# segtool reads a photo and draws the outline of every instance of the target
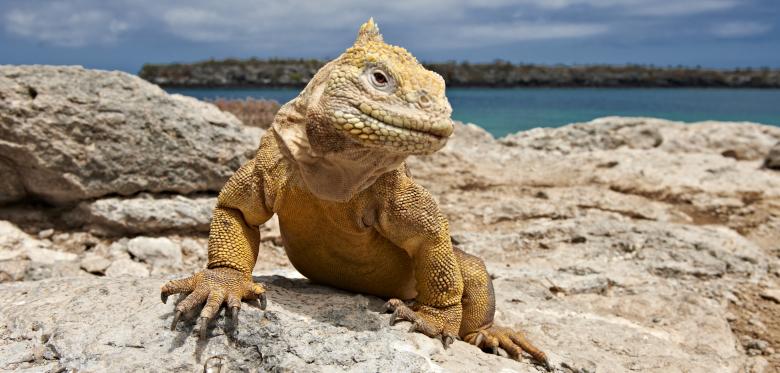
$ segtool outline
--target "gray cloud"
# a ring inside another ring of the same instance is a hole
[[[91,44],[102,44],[114,42],[120,35],[131,28],[130,23],[114,14],[103,10],[85,7],[78,12],[73,12],[69,3],[51,3],[35,7],[23,7],[12,9],[5,14],[4,18],[6,31],[23,37],[50,43],[57,46],[78,47]]]
[[[780,15],[778,0],[469,0],[400,0],[377,2],[350,0],[311,1],[307,0],[111,0],[3,0],[0,4],[0,42],[25,47],[35,45],[38,50],[25,52],[29,57],[0,45],[0,54],[6,62],[36,60],[81,61],[83,51],[89,51],[102,61],[100,66],[112,66],[110,61],[121,60],[122,66],[138,66],[141,61],[178,61],[235,56],[333,57],[350,44],[359,25],[370,16],[375,17],[389,42],[406,47],[424,60],[454,59],[489,60],[496,58],[542,62],[647,61],[692,61],[707,64],[698,48],[709,48],[713,55],[724,56],[719,49],[724,39],[751,45],[768,64],[779,59],[778,52],[766,52],[763,44],[780,38],[776,25]],[[750,56],[733,44],[733,60],[748,60]],[[109,49],[116,57],[100,54]]]
[[[520,9],[524,6],[548,7],[543,1],[533,2],[521,0],[490,0],[478,2],[458,1],[437,1],[421,2],[409,0],[375,3],[339,0],[326,2],[294,1],[260,1],[238,0],[213,1],[197,0],[152,1],[148,0],[111,2],[111,7],[98,0],[73,0],[32,7],[23,5],[9,9],[4,18],[7,32],[23,37],[62,46],[83,46],[89,44],[110,43],[123,33],[129,31],[132,25],[142,28],[146,25],[162,25],[165,32],[183,39],[198,42],[232,41],[260,45],[267,45],[268,35],[293,40],[326,35],[355,29],[369,15],[375,16],[380,23],[406,24],[414,22],[416,27],[434,39],[450,39],[453,26],[463,26],[462,30],[471,30],[473,34],[459,32],[467,43],[481,37],[492,43],[536,39],[581,38],[603,33],[609,25],[578,22],[535,20],[515,20],[502,26],[489,19],[472,19],[471,13],[510,7]],[[574,4],[582,0],[565,0]]]
[[[770,24],[762,22],[750,21],[734,21],[720,24],[713,26],[711,30],[714,35],[725,38],[740,38],[764,34],[770,31],[773,28]]]

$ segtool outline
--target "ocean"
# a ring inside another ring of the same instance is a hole
[[[454,119],[477,124],[497,137],[523,130],[539,127],[556,127],[575,122],[582,122],[605,116],[647,116],[679,121],[692,122],[706,120],[731,121],[747,121],[780,126],[780,89],[644,88],[454,88],[447,90],[447,95],[452,106]],[[191,96],[201,99],[242,99],[250,97],[258,99],[271,99],[284,103],[296,96],[300,89],[233,89],[211,88],[167,88],[168,92]]]

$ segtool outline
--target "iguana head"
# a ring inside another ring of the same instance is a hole
[[[385,44],[376,24],[371,19],[360,27],[355,44],[323,69],[328,72],[318,104],[320,121],[325,122],[341,135],[364,147],[381,148],[390,152],[408,154],[429,154],[441,148],[452,133],[451,107],[445,95],[445,83],[441,76],[424,68],[405,48]]]
[[[443,147],[453,131],[450,106],[445,95],[445,83],[439,75],[426,69],[405,49],[385,44],[373,19],[361,26],[356,42],[341,55],[321,68],[298,96],[281,107],[274,120],[273,131],[281,142],[280,150],[294,161],[309,191],[324,200],[345,201],[371,185],[382,175],[399,168],[409,154],[429,154]]]

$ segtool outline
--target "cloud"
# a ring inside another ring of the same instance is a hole
[[[101,44],[112,43],[123,33],[130,29],[130,23],[110,13],[99,9],[85,9],[76,13],[65,3],[52,3],[34,8],[19,8],[8,11],[4,17],[5,28],[7,32],[28,38],[52,44],[57,46],[76,47],[92,44]]]
[[[712,27],[711,30],[712,34],[724,38],[742,38],[757,35],[764,34],[770,31],[773,28],[771,24],[753,21],[734,21],[720,24]]]
[[[627,13],[631,14],[649,16],[680,16],[698,14],[725,10],[733,8],[739,5],[739,2],[735,0],[691,0],[687,1],[675,0],[673,1],[645,1],[629,8]]]
[[[610,9],[615,10],[617,14],[630,15],[653,16],[679,16],[697,14],[734,8],[740,4],[738,0],[620,0],[517,0],[517,4],[530,5],[540,9],[555,10],[562,10],[574,7],[587,7],[601,9]]]
[[[438,36],[440,40],[435,44],[441,47],[463,47],[497,45],[523,41],[561,39],[574,39],[585,38],[603,34],[610,30],[606,24],[584,23],[547,22],[515,21],[511,23],[495,24],[460,25],[449,30],[443,30]]]
[[[768,31],[772,26],[758,22],[727,22],[710,30],[704,14],[716,13],[720,16],[744,8],[745,0],[486,0],[479,1],[453,0],[362,2],[355,0],[310,1],[306,0],[273,1],[269,0],[116,0],[112,1],[82,0],[37,1],[33,7],[29,0],[5,0],[0,6],[0,15],[7,33],[23,38],[59,46],[80,47],[111,44],[138,31],[196,45],[216,45],[245,54],[306,55],[321,56],[344,48],[353,37],[358,26],[370,16],[374,16],[386,32],[390,30],[389,41],[420,48],[455,49],[485,45],[516,45],[525,41],[597,38],[619,42],[642,40],[670,40],[681,34],[695,32],[713,37],[746,37]]]

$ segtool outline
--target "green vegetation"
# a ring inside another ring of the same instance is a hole
[[[553,65],[514,64],[498,60],[491,63],[448,62],[444,63],[425,63],[426,67],[441,74],[450,87],[735,87],[780,88],[780,69],[761,68],[757,69],[748,68],[727,70],[709,69],[698,67],[661,67],[641,65]],[[189,64],[145,64],[139,73],[140,77],[163,86],[194,87],[300,87],[306,84],[326,61],[312,59],[272,59],[264,60],[253,58],[248,60],[228,59],[219,61],[211,60]]]

